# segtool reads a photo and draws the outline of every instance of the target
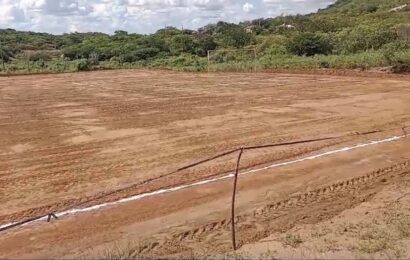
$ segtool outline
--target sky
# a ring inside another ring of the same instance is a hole
[[[265,17],[273,17],[283,14],[304,14],[314,12],[331,4],[336,0],[0,0],[0,28],[11,28],[19,30],[28,30],[58,34],[72,32],[88,32],[92,31],[108,33],[112,33],[116,30],[124,30],[130,32],[148,34],[166,26],[173,26],[180,28],[196,29],[210,23],[215,23],[219,21],[233,22],[237,23],[242,21]]]

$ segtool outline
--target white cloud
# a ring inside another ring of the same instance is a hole
[[[230,22],[235,22],[279,15],[283,13],[303,13],[312,12],[331,3],[336,0],[0,0],[0,28],[12,28],[24,30],[44,31],[54,33],[61,33],[73,31],[100,31],[110,33],[118,29],[141,33],[150,33],[166,25],[193,29],[222,20]]]
[[[45,5],[45,0],[21,0],[20,2],[20,6],[23,8],[28,9],[38,9]]]
[[[23,19],[24,21],[24,14],[22,10],[16,6],[9,4],[1,6],[0,13],[0,23],[14,23],[21,22]]]
[[[293,14],[302,13],[310,13],[315,11],[319,8],[325,7],[335,2],[335,0],[278,0],[263,0],[264,5],[267,7],[270,12],[279,13]]]
[[[246,2],[243,6],[243,11],[247,13],[249,13],[253,11],[254,9],[254,5],[250,3]]]

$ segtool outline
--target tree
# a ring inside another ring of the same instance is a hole
[[[252,38],[251,34],[245,32],[244,28],[240,26],[235,24],[231,24],[222,22],[218,22],[217,25],[216,32],[216,36],[215,36],[219,43],[224,47],[230,47],[241,48],[251,43]]]
[[[146,60],[157,55],[159,53],[159,49],[155,48],[140,48],[134,51],[125,53],[121,56],[120,60],[124,62],[128,62],[130,63],[135,62],[141,60]]]
[[[299,33],[290,40],[287,45],[288,52],[301,56],[305,55],[308,56],[312,56],[318,54],[328,54],[332,52],[333,47],[329,40],[326,39],[320,35],[312,33]]]
[[[387,43],[392,42],[398,38],[397,33],[393,29],[387,28],[381,24],[378,27],[377,23],[376,25],[360,25],[352,28],[348,28],[343,30],[337,34],[337,48],[340,53],[357,53],[362,51],[371,50],[375,50],[380,49],[383,45]]]
[[[144,37],[140,41],[140,45],[149,48],[149,47],[158,49],[159,50],[162,52],[169,52],[169,47],[167,43],[164,38],[159,36],[155,34]]]
[[[226,37],[222,38],[224,39],[224,43],[228,46],[232,46],[237,48],[241,48],[250,44],[251,42],[251,35],[247,33],[241,28],[236,28],[232,30],[228,30]]]
[[[29,61],[34,61],[32,62],[41,61],[39,60],[44,61],[50,61],[51,59],[51,57],[49,53],[42,51],[38,52],[36,52],[30,55],[29,56]]]
[[[216,42],[214,41],[213,37],[205,35],[204,36],[200,36],[196,43],[195,54],[197,54],[199,56],[203,57],[207,56],[208,51],[211,50],[215,50],[217,46]]]
[[[359,6],[359,11],[362,13],[372,13],[377,11],[378,10],[378,6],[376,4],[372,3],[364,3]]]
[[[0,57],[2,64],[3,70],[5,70],[5,63],[11,61],[11,60],[14,56],[14,53],[8,48],[2,45],[0,45]]]
[[[91,69],[92,67],[92,65],[88,59],[81,59],[77,61],[77,70],[80,71],[86,71]]]
[[[176,35],[172,37],[169,45],[171,53],[177,55],[178,55],[185,52],[190,53],[192,53],[195,47],[194,42],[191,36],[187,35],[181,35],[183,34],[179,35]]]

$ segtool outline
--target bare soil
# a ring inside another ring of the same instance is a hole
[[[284,259],[383,259],[410,259],[410,172],[405,172],[392,178],[382,178],[380,184],[374,183],[371,187],[356,193],[361,195],[364,201],[356,206],[347,209],[333,218],[313,224],[307,222],[296,225],[291,229],[284,232],[277,232],[255,243],[251,243],[241,248],[237,255],[249,258]],[[362,196],[367,193],[368,199]]]
[[[70,207],[109,191],[124,188],[121,192],[91,202],[86,205],[114,200],[143,192],[184,183],[231,171],[235,162],[235,155],[143,185],[134,185],[192,162],[237,147],[377,130],[387,131],[364,136],[352,136],[313,144],[254,151],[244,155],[242,169],[373,140],[402,134],[400,127],[410,124],[410,76],[371,77],[256,73],[218,73],[214,74],[124,70],[70,74],[26,76],[0,78],[0,224]],[[230,251],[229,208],[231,180],[218,182],[63,218],[51,223],[39,223],[16,228],[2,233],[0,237],[0,257],[73,257],[97,255],[116,244],[123,247],[131,241],[134,256],[174,256],[198,254],[224,254]],[[278,232],[277,226],[286,231],[301,223],[320,223],[371,199],[387,179],[398,180],[407,170],[410,157],[409,138],[365,148],[243,177],[240,181],[238,201],[238,229],[240,246],[253,243]]]

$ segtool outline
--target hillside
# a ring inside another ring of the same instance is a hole
[[[181,30],[171,27],[164,28],[150,35],[144,35],[117,31],[112,35],[100,33],[74,33],[59,35],[40,33],[16,31],[12,29],[0,29],[0,58],[2,62],[0,73],[55,72],[85,70],[103,68],[121,68],[150,67],[169,68],[200,71],[207,68],[207,54],[210,49],[255,48],[257,55],[257,67],[262,69],[277,68],[364,68],[394,66],[401,70],[407,70],[410,59],[410,29],[409,8],[393,12],[389,11],[393,8],[410,3],[406,0],[339,0],[314,14],[285,16],[247,21],[237,24],[221,22],[210,24],[197,30]],[[212,69],[218,70],[229,69],[248,69],[254,66],[253,59],[253,52],[247,51],[228,53],[221,51],[211,57]]]

